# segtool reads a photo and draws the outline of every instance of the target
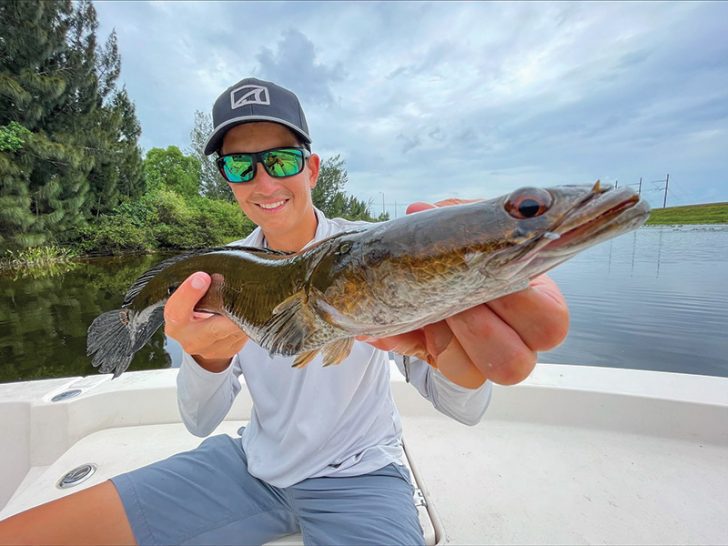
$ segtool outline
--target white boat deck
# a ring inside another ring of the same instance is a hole
[[[492,544],[723,544],[728,543],[728,379],[642,371],[541,364],[527,381],[515,387],[497,387],[485,420],[476,427],[467,427],[437,413],[395,370],[392,376],[392,388],[402,415],[407,453],[428,506],[420,508],[430,543]],[[0,454],[0,520],[29,507],[97,483],[115,474],[193,447],[201,442],[181,426],[175,399],[175,370],[127,373],[111,382],[107,375],[0,385],[0,429],[5,445]],[[218,432],[233,433],[248,419],[251,401],[244,388]],[[74,489],[58,489],[55,485],[63,474],[82,463],[96,463],[98,472]],[[60,391],[81,388],[81,395],[59,403],[49,401]],[[280,543],[295,543],[300,539],[294,536]]]

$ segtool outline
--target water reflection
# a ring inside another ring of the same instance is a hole
[[[541,361],[673,371],[702,374],[728,376],[728,287],[728,226],[691,226],[687,227],[649,227],[590,249],[550,273],[565,293],[572,315],[571,329],[566,342],[555,350],[541,355]]]
[[[97,374],[85,354],[86,331],[92,320],[101,312],[120,307],[126,290],[134,279],[153,264],[160,260],[159,256],[139,256],[135,257],[91,259],[60,275],[5,274],[0,276],[0,382],[42,378]],[[133,362],[133,369],[153,369],[167,366],[167,358],[163,347],[164,341],[162,333],[158,332],[147,346],[138,353]]]
[[[551,272],[566,296],[573,316],[567,341],[557,349],[540,355],[541,362],[579,364],[660,370],[728,376],[728,287],[728,226],[671,228],[659,227],[644,228],[586,251]],[[126,289],[136,277],[163,258],[159,255],[89,260],[71,270],[54,276],[16,277],[0,274],[0,382],[39,378],[96,374],[85,354],[86,328],[101,312],[120,307]],[[132,370],[162,368],[170,365],[164,346],[164,337],[160,330],[132,362]]]

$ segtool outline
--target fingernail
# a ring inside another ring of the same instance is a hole
[[[192,278],[191,283],[192,288],[197,289],[201,289],[206,287],[206,280],[203,275],[204,274],[197,273],[199,274],[195,274]]]

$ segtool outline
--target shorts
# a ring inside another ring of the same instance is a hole
[[[286,488],[277,488],[250,475],[247,470],[247,460],[240,440],[224,434],[207,438],[198,448],[118,476],[112,480],[120,496],[136,540],[141,545],[164,544],[263,544],[300,530],[306,545],[425,544],[413,497],[414,491],[408,469],[395,463],[361,476],[309,478]]]

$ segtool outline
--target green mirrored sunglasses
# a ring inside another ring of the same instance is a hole
[[[243,183],[252,181],[255,177],[257,165],[260,162],[271,177],[282,178],[298,175],[303,169],[306,160],[311,154],[307,149],[295,147],[280,147],[253,153],[237,153],[221,155],[216,161],[218,169],[223,177],[230,183]]]

